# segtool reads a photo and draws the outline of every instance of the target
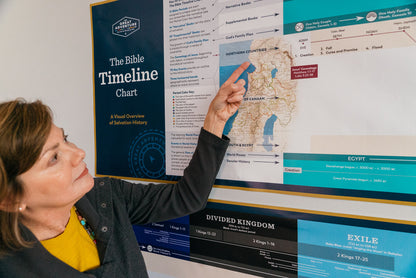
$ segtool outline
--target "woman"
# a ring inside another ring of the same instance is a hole
[[[244,92],[244,80],[237,80],[250,64],[246,62],[239,67],[222,86],[210,105],[199,139],[197,147],[189,165],[185,170],[183,178],[176,184],[132,184],[121,180],[106,178],[93,179],[83,161],[85,152],[69,142],[63,130],[53,124],[50,109],[40,102],[28,103],[18,100],[0,104],[0,277],[148,277],[144,263],[131,225],[162,221],[192,213],[202,208],[205,204],[229,142],[226,137],[221,138],[226,121],[236,112],[243,98]]]

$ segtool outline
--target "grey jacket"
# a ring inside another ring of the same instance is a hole
[[[177,184],[136,184],[116,179],[106,178],[96,178],[94,188],[75,205],[96,233],[97,247],[101,264],[99,268],[82,273],[67,265],[49,253],[26,227],[21,227],[25,238],[35,242],[33,248],[27,248],[12,253],[5,257],[0,259],[0,277],[41,277],[78,278],[87,277],[149,277],[131,224],[142,224],[162,221],[186,215],[199,210],[205,206],[208,197],[224,156],[229,140],[225,137],[221,139],[201,129],[197,147],[189,166],[185,169],[183,178]]]

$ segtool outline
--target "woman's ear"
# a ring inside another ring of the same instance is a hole
[[[26,208],[26,204],[21,204],[23,203],[19,204],[18,208],[18,212],[20,213],[24,211]]]
[[[11,201],[7,198],[6,198],[0,202],[0,210],[7,212],[21,212],[25,210],[26,208],[26,204],[20,203],[18,203]]]

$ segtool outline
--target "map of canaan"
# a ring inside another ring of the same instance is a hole
[[[243,102],[235,116],[228,121],[226,131],[228,136],[232,137],[235,143],[230,145],[241,151],[252,152],[278,152],[282,150],[285,144],[284,131],[291,123],[296,106],[296,95],[297,81],[291,79],[291,68],[293,65],[293,57],[290,44],[280,37],[273,37],[273,38],[253,40],[250,49],[249,60],[256,70],[248,74],[248,86]]]

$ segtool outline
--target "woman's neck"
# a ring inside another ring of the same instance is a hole
[[[55,237],[63,233],[70,219],[71,207],[66,207],[58,209],[51,209],[49,208],[33,210],[27,207],[22,213],[21,221],[25,226],[29,228],[39,241],[50,239]]]

